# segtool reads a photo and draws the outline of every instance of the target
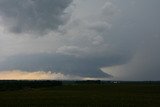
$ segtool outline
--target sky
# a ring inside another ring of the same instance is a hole
[[[63,79],[67,80],[80,79],[91,79],[114,80],[128,80],[137,81],[152,80],[154,81],[159,80],[160,74],[160,19],[160,0],[83,0],[7,0],[0,0],[0,79]]]

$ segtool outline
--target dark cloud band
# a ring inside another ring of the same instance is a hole
[[[45,33],[50,30],[54,30],[58,28],[58,26],[64,24],[66,20],[65,19],[67,18],[64,18],[67,13],[64,12],[64,11],[69,5],[72,1],[73,0],[0,0],[0,15],[2,18],[6,27],[11,31],[15,33],[37,33],[41,34]]]

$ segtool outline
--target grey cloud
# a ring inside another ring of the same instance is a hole
[[[139,44],[139,46],[131,60],[127,63],[123,65],[117,66],[116,68],[116,66],[111,69],[115,72],[113,74],[115,74],[114,76],[118,78],[116,79],[131,80],[141,80],[145,81],[148,80],[153,80],[157,81],[159,80],[160,72],[160,65],[159,67],[160,61],[160,56],[159,58],[160,52],[160,48],[159,50],[160,42],[160,35],[153,35],[149,36],[145,36],[147,37]],[[111,71],[110,73],[111,75],[113,73]]]
[[[2,18],[4,25],[5,26],[11,31],[15,33],[38,33],[39,35],[48,32],[48,31],[57,29],[59,26],[64,24],[65,23],[68,16],[68,14],[64,12],[67,7],[69,6],[72,1],[73,0],[0,0],[0,15]]]
[[[15,55],[12,56],[7,59],[1,64],[2,66],[0,70],[6,71],[6,70],[10,69],[12,70],[17,69],[26,71],[30,69],[29,71],[43,70],[45,71],[49,70],[46,66],[51,65],[54,71],[60,72],[64,74],[75,75],[87,77],[109,77],[111,76],[107,74],[102,71],[101,70],[102,67],[107,66],[111,66],[124,64],[128,62],[130,58],[130,54],[126,53],[126,50],[128,50],[128,48],[118,49],[119,43],[118,45],[109,33],[110,29],[112,26],[112,21],[118,12],[119,12],[112,2],[107,1],[104,7],[99,9],[98,13],[87,16],[81,19],[74,19],[74,17],[72,17],[70,21],[66,24],[58,29],[59,33],[55,35],[58,35],[58,39],[61,44],[56,47],[56,49],[51,51],[52,54],[43,53],[41,54],[36,52],[34,52],[38,54],[29,55],[25,55],[24,53],[17,56]],[[35,45],[28,47],[31,51],[33,47],[39,47],[40,45]],[[55,42],[51,45],[56,46]],[[44,48],[40,48],[45,51],[45,46]],[[53,34],[52,39],[55,39]],[[35,67],[30,67],[33,65]]]
[[[64,35],[65,35],[65,42],[64,46],[59,47],[57,51],[58,53],[65,54],[70,54],[74,55],[74,53],[79,56],[94,55],[96,56],[97,54],[102,55],[103,55],[109,52],[108,51],[112,50],[110,46],[113,43],[109,44],[107,39],[108,39],[110,35],[108,32],[109,31],[111,26],[112,26],[112,21],[119,11],[112,3],[112,2],[107,1],[104,6],[98,9],[99,10],[97,13],[93,13],[89,15],[79,19],[73,17],[71,21],[64,26],[63,26],[58,30],[63,33],[61,34]]]
[[[107,66],[120,65],[124,63],[129,60],[127,58],[125,59],[126,56],[116,55],[107,55],[107,57],[103,57],[99,56],[95,57],[90,56],[86,57],[74,57],[71,55],[53,54],[34,54],[32,55],[21,55],[9,57],[7,60],[2,63],[1,62],[0,70],[3,71],[13,70],[32,71],[51,71],[58,72],[62,73],[66,75],[73,75],[85,77],[98,77],[96,78],[103,77],[111,77],[111,75],[104,73],[100,68],[104,66]]]
[[[109,31],[112,36],[112,41],[114,40],[118,50],[120,50],[116,52],[120,52],[122,51],[127,54],[131,54],[130,62],[129,60],[125,65],[118,66],[112,67],[112,71],[114,72],[116,77],[121,77],[117,79],[130,80],[159,80],[160,72],[159,62],[159,58],[160,48],[159,50],[160,42],[159,36],[160,34],[159,30],[160,26],[160,20],[159,22],[160,16],[159,12],[160,8],[159,7],[160,1],[156,0],[151,1],[149,0],[135,0],[134,4],[133,5],[130,1],[124,0],[124,2],[123,3],[117,0],[116,1],[117,3],[119,8],[121,8],[121,13],[120,17],[118,17],[116,23],[115,21],[113,25],[111,31]],[[106,71],[107,73],[107,69],[106,67]]]
[[[159,58],[160,52],[160,48],[159,50],[160,42],[160,35],[151,35],[150,37],[146,37],[140,45],[136,52],[136,53],[131,61],[120,69],[118,70],[123,71],[121,70],[127,71],[125,75],[124,73],[126,79],[135,80],[159,80],[160,72],[160,65],[159,67],[160,61],[160,56]],[[129,77],[131,78],[128,78]]]
[[[125,75],[121,80],[128,79],[146,79],[151,79],[158,78],[160,73],[159,63],[159,56],[160,52],[159,48],[160,44],[159,40],[160,34],[159,30],[160,26],[160,16],[159,12],[160,8],[159,6],[160,2],[159,0],[132,0],[134,1],[126,0],[121,1],[117,0],[110,0],[106,2],[97,0],[96,2],[103,2],[104,6],[100,5],[98,8],[95,2],[94,6],[88,5],[93,0],[88,0],[87,6],[79,6],[79,10],[75,10],[69,21],[64,25],[59,27],[57,32],[51,32],[47,36],[34,40],[30,38],[26,41],[17,42],[20,38],[13,39],[13,45],[15,45],[15,49],[11,47],[9,49],[13,49],[6,52],[16,52],[16,54],[13,54],[0,64],[1,65],[0,70],[14,69],[18,69],[26,71],[30,71],[41,70],[47,71],[52,69],[57,72],[60,72],[64,74],[70,74],[82,76],[87,77],[109,77],[110,75],[103,72],[101,70],[102,67],[111,67],[115,68],[120,65],[120,68],[113,71],[120,75],[115,76]],[[61,23],[57,24],[57,28]],[[21,43],[25,43],[25,46],[21,44]],[[81,9],[85,7],[86,10]],[[95,12],[91,9],[94,8]],[[6,14],[5,17],[10,14]],[[37,32],[38,29],[34,30]],[[21,53],[22,49],[24,51]],[[62,10],[64,11],[64,7]],[[33,28],[37,26],[33,26]]]

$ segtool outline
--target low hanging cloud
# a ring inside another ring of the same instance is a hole
[[[65,75],[61,73],[57,73],[49,71],[48,72],[44,71],[35,71],[31,72],[25,71],[15,70],[11,70],[13,71],[1,71],[0,74],[0,80],[97,80],[101,79],[106,80],[106,78],[97,78],[83,77],[72,75]]]
[[[14,33],[34,33],[34,34],[38,33],[38,35],[42,35],[45,33],[46,33],[51,30],[56,30],[59,26],[64,24],[67,20],[69,17],[69,16],[65,10],[69,5],[72,1],[73,0],[13,0],[15,1],[7,0],[0,0],[0,13],[1,23],[3,23],[6,28],[10,31]]]
[[[73,57],[74,56],[55,54],[35,54],[33,55],[20,55],[8,58],[5,62],[4,60],[0,67],[1,71],[9,70],[13,70],[17,69],[23,71],[27,71],[31,72],[36,71],[52,71],[57,73],[61,73],[65,75],[73,75],[83,77],[98,77],[96,78],[102,77],[100,78],[107,77],[111,77],[111,76],[105,73],[100,69],[106,61],[104,60],[110,60],[109,64],[117,64],[123,62],[121,61],[115,63],[114,58],[110,58],[104,59],[102,57],[101,60],[95,61],[97,59],[93,59],[93,57],[89,58]],[[100,58],[96,58],[99,59],[101,59]]]

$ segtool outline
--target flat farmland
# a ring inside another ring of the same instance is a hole
[[[159,107],[160,105],[160,84],[147,84],[143,83],[139,84],[133,83],[120,83],[118,84],[75,84],[56,86],[43,87],[33,88],[28,88],[12,90],[4,90],[0,91],[0,107]]]

